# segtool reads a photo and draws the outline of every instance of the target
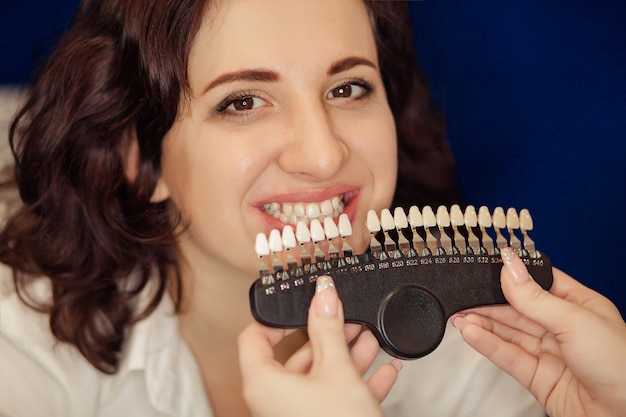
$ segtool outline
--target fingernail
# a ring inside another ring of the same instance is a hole
[[[318,316],[335,317],[338,315],[338,298],[333,280],[330,276],[323,275],[317,278],[316,285],[316,293],[314,297],[315,309]]]
[[[459,330],[463,329],[467,323],[467,321],[463,316],[459,315],[456,315],[452,318],[451,323],[452,325]]]
[[[512,248],[508,247],[506,248],[502,248],[500,252],[504,265],[506,266],[509,273],[507,274],[510,280],[511,279],[515,285],[521,285],[527,282],[529,277],[528,271],[526,267],[515,251]]]
[[[397,359],[393,359],[390,363],[396,370],[398,373],[402,368],[402,363],[401,361]]]

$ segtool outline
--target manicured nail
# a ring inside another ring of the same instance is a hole
[[[328,317],[336,317],[338,314],[338,297],[333,280],[330,276],[323,275],[317,278],[316,285],[316,293],[314,297],[316,315]]]
[[[467,321],[463,316],[459,315],[455,315],[451,320],[451,324],[456,328],[459,330],[463,329],[467,323]]]
[[[527,282],[529,278],[528,270],[524,264],[515,251],[512,248],[508,247],[506,248],[502,248],[500,252],[504,265],[506,266],[509,273],[507,274],[514,284],[521,285]]]
[[[398,373],[402,368],[402,363],[401,361],[397,359],[393,359],[390,363],[396,370]]]

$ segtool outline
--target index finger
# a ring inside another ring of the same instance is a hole
[[[275,359],[273,347],[288,335],[294,332],[296,329],[287,329],[271,328],[254,321],[245,328],[239,335],[238,340],[239,359],[242,371],[244,374],[260,365],[277,364]]]

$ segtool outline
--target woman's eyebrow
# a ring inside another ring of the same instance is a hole
[[[209,83],[207,87],[202,90],[202,96],[210,90],[220,85],[240,81],[253,81],[274,82],[279,80],[280,76],[275,71],[260,69],[246,69],[248,70],[243,70],[226,73],[219,76]]]
[[[367,59],[362,57],[355,56],[353,57],[348,57],[332,63],[330,67],[327,72],[328,75],[334,75],[360,65],[364,65],[377,69],[377,65],[373,62]]]

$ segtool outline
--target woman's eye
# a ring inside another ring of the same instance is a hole
[[[331,90],[327,95],[327,99],[340,98],[360,98],[366,95],[371,90],[363,86],[353,83],[349,84],[345,84],[337,87]]]
[[[259,98],[250,96],[248,97],[243,97],[234,99],[226,106],[225,110],[236,111],[244,111],[251,110],[258,107],[264,105],[265,101]]]

